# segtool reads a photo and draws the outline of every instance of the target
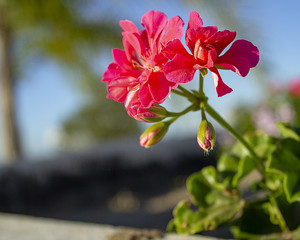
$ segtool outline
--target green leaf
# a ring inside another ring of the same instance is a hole
[[[167,225],[166,230],[168,232],[176,232],[176,226],[174,220],[175,219],[171,219]]]
[[[231,231],[236,239],[251,239],[255,237],[259,236],[263,234],[268,234],[273,232],[280,231],[279,226],[275,225],[270,222],[270,217],[262,206],[268,201],[264,200],[261,200],[252,202],[247,202],[243,210],[243,215],[236,221],[234,226],[231,227]]]
[[[215,168],[213,166],[209,166],[204,168],[199,172],[192,174],[187,180],[187,186],[188,190],[190,193],[193,201],[197,206],[202,207],[206,207],[209,205],[206,198],[209,193],[217,189],[222,191],[226,188],[225,187],[222,183],[219,182],[219,178],[217,175]]]
[[[283,218],[282,214],[281,214],[280,210],[275,202],[277,200],[273,199],[272,200],[274,201],[266,202],[267,203],[263,204],[263,207],[268,214],[269,214],[271,223],[273,223],[275,225],[283,226],[283,229],[287,229],[287,227],[284,219]]]
[[[276,125],[279,131],[281,136],[284,138],[291,138],[297,141],[300,141],[300,136],[294,131],[290,128],[289,124],[281,122],[277,123]]]
[[[235,156],[234,155],[229,153],[225,153],[224,155],[223,153],[217,163],[217,170],[221,173],[230,174],[231,172],[231,175],[236,172],[238,168],[239,158]]]
[[[252,239],[256,238],[260,236],[261,236],[263,235],[256,234],[245,232],[240,229],[240,227],[236,226],[232,226],[230,229],[230,230],[234,236],[236,240],[237,239]]]
[[[244,200],[240,199],[235,189],[226,189],[227,185],[226,182],[221,182],[220,177],[213,166],[204,167],[200,172],[195,173],[188,178],[187,185],[189,192],[194,203],[199,207],[197,211],[191,210],[187,201],[180,202],[174,210],[174,220],[170,224],[169,229],[173,229],[175,224],[176,232],[187,234],[192,234],[206,230],[216,229],[220,225],[232,219],[244,206]]]
[[[250,156],[245,156],[239,161],[238,170],[233,179],[233,181],[232,183],[235,188],[243,178],[244,177],[254,169],[256,165]]]
[[[215,204],[210,207],[206,209],[201,209],[197,211],[192,211],[189,206],[188,202],[184,201],[179,203],[174,210],[174,223],[176,227],[176,232],[183,234],[194,234],[199,232],[208,230],[212,230],[216,228],[220,225],[230,220],[242,209],[244,205],[244,201],[236,198],[228,198],[227,201],[223,201],[222,203]]]
[[[275,138],[269,136],[262,132],[258,131],[256,133],[250,134],[245,135],[245,139],[254,149],[254,150],[259,157],[263,159],[266,159],[270,153],[271,154],[275,149],[275,142],[276,142]],[[238,142],[233,146],[232,151],[233,154],[241,158],[242,158],[248,155],[250,156],[247,149],[240,143]]]
[[[300,170],[300,158],[298,153],[300,146],[300,142],[296,140],[292,139],[284,139],[278,147],[274,152],[269,159],[267,166],[267,171],[274,171],[274,169],[282,173],[283,175],[283,189],[287,199],[289,203],[294,203],[292,202],[300,201],[300,178],[299,174]]]
[[[261,235],[248,233],[246,232],[240,231],[240,229],[236,227],[232,227],[231,229],[234,234],[235,237],[241,239],[261,240],[277,240],[282,239],[289,240],[300,239],[300,228],[299,226],[296,230],[288,232],[284,232],[268,234]]]
[[[265,181],[267,188],[273,192],[278,192],[280,195],[280,193],[282,190],[282,184],[284,176],[284,175],[282,172],[275,169],[268,169],[268,170],[266,173],[266,177]]]

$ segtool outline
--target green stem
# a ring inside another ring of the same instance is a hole
[[[205,120],[207,120],[204,108],[201,108],[201,113],[202,121]]]
[[[196,108],[198,104],[196,103],[195,103],[191,105],[182,111],[178,113],[172,112],[167,112],[167,116],[169,117],[173,117],[169,120],[165,122],[171,123],[178,119],[181,116],[191,111],[195,110],[195,108]]]
[[[265,176],[265,169],[264,165],[261,160],[258,156],[253,149],[243,137],[234,129],[214,110],[208,103],[205,103],[205,109],[208,114],[212,117],[223,127],[227,130],[238,140],[239,140],[253,157],[255,163],[262,176]]]
[[[200,76],[199,79],[200,77],[199,82],[199,89],[200,97],[205,97],[204,90],[203,89],[204,81],[204,77],[202,73],[203,72],[200,72]]]
[[[270,197],[270,201],[272,205],[276,208],[276,214],[278,218],[279,221],[278,224],[283,232],[287,232],[290,231],[283,216],[282,215],[282,214],[275,199],[272,197]]]
[[[186,97],[186,94],[182,92],[175,89],[172,89],[171,91],[176,94],[182,96]]]
[[[199,91],[200,97],[201,99],[205,99],[205,96],[203,88],[204,82],[204,77],[201,71],[200,70],[199,83]],[[204,101],[201,101],[200,104],[201,113],[202,121],[205,120],[206,120],[205,109],[205,105]]]
[[[188,99],[193,101],[194,100],[198,100],[197,96],[196,96],[192,93],[180,85],[178,85],[178,90],[179,88],[182,92],[183,94],[184,92],[184,96],[188,98]]]

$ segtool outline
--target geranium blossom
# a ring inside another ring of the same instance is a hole
[[[169,41],[176,39],[181,39],[183,32],[183,21],[178,17],[173,17],[168,22],[167,17],[164,13],[157,11],[149,11],[141,18],[141,23],[146,29],[140,30],[129,20],[120,21],[120,25],[124,31],[122,31],[124,50],[116,49],[112,51],[114,61],[108,67],[104,73],[102,81],[107,82],[108,97],[120,102],[124,102],[125,107],[129,115],[139,120],[144,120],[141,116],[151,114],[147,109],[156,104],[161,104],[167,97],[172,89],[176,88],[178,84],[167,80],[163,71],[163,66],[169,60],[162,53],[162,49],[166,46]]]
[[[176,39],[168,43],[167,47],[165,48],[164,53],[172,60],[165,65],[164,72],[168,80],[175,83],[185,83],[192,80],[196,71],[203,68],[208,68],[211,72],[212,76],[217,93],[219,97],[231,92],[233,90],[224,83],[218,71],[218,68],[231,70],[241,76],[246,76],[251,68],[256,66],[259,60],[259,50],[251,43],[244,40],[236,40],[229,49],[228,51],[221,56],[219,56],[222,52],[236,37],[236,33],[228,30],[218,31],[218,28],[214,26],[203,27],[203,23],[198,13],[194,12],[191,12],[185,38],[186,44],[189,48],[192,54],[188,53],[180,41]]]

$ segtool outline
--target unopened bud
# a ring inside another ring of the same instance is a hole
[[[211,149],[213,149],[214,143],[215,145],[215,140],[216,136],[215,135],[215,131],[211,123],[205,120],[203,120],[200,125],[199,128],[197,137],[197,141],[199,145],[203,150],[208,151]]]
[[[157,122],[161,121],[166,118],[167,114],[167,110],[163,107],[155,104],[156,105],[154,105],[142,113],[141,112],[141,117],[144,121],[149,122]]]
[[[147,148],[151,147],[160,141],[168,131],[169,124],[168,124],[164,122],[160,122],[151,126],[147,129],[145,131],[140,137],[140,145]]]

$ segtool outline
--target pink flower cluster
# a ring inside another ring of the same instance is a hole
[[[110,64],[104,73],[102,81],[107,82],[107,89],[108,93],[107,97],[119,102],[123,102],[128,113],[132,117],[141,121],[145,121],[144,117],[151,117],[154,113],[147,110],[157,104],[163,103],[170,94],[171,90],[177,88],[179,83],[185,83],[192,80],[196,71],[205,68],[211,71],[213,79],[218,96],[222,96],[233,91],[223,81],[217,69],[229,69],[244,77],[248,74],[249,69],[257,65],[259,58],[259,53],[257,48],[249,42],[244,40],[238,40],[234,42],[227,52],[220,56],[221,52],[236,38],[236,33],[227,30],[219,31],[215,26],[203,27],[203,23],[198,13],[191,12],[185,37],[186,43],[192,54],[188,53],[181,42],[183,34],[183,27],[184,23],[180,17],[172,17],[169,21],[164,13],[157,11],[149,11],[141,18],[141,24],[145,29],[140,30],[135,26],[133,22],[126,20],[120,21],[120,25],[124,31],[122,31],[124,50],[114,49],[112,51],[114,61]]]

